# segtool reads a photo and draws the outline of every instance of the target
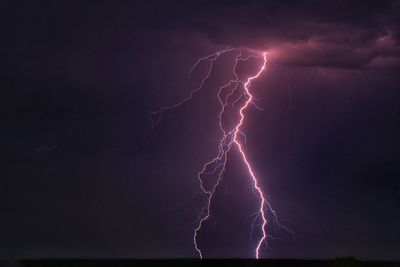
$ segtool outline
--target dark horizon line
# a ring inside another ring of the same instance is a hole
[[[138,261],[256,261],[254,262],[260,261],[264,262],[265,261],[312,261],[316,262],[321,261],[347,261],[370,262],[399,262],[400,264],[400,259],[396,260],[378,259],[365,259],[359,258],[352,256],[338,257],[340,256],[332,258],[264,258],[260,259],[252,258],[206,258],[202,259],[196,258],[148,258],[144,257],[128,258],[113,258],[89,257],[85,258],[77,257],[73,257],[69,258],[65,257],[33,257],[7,258],[1,259],[0,257],[0,262],[15,261],[72,261],[117,261],[121,262]]]

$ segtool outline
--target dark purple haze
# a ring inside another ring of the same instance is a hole
[[[400,1],[237,1],[171,1],[160,4],[155,1],[98,1],[94,3],[62,1],[1,1],[0,9],[0,258],[38,257],[125,258],[196,257],[192,242],[192,234],[204,197],[199,192],[196,174],[203,162],[213,156],[218,142],[216,87],[229,79],[229,57],[221,58],[204,89],[194,100],[177,110],[166,113],[163,120],[148,138],[144,137],[150,125],[150,111],[185,97],[198,83],[206,66],[201,66],[189,80],[186,73],[198,58],[228,46],[270,51],[270,62],[262,78],[253,86],[254,94],[263,110],[249,109],[245,129],[247,136],[246,150],[268,198],[286,225],[296,233],[296,240],[285,238],[270,242],[271,249],[264,252],[265,257],[294,258],[330,258],[338,256],[354,256],[364,259],[399,259],[400,243],[400,169],[397,158],[400,147],[399,109],[400,33]],[[221,186],[214,207],[214,217],[202,233],[200,241],[207,257],[252,257],[256,241],[249,238],[252,216],[256,205],[248,178],[238,158],[232,155],[225,181]]]

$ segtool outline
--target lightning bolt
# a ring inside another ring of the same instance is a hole
[[[254,172],[243,147],[244,146],[242,142],[246,143],[246,137],[241,129],[246,120],[245,112],[251,104],[257,108],[259,107],[254,103],[254,98],[250,90],[251,83],[261,76],[266,67],[267,61],[267,52],[263,52],[251,53],[244,57],[241,49],[226,48],[208,56],[198,59],[189,71],[189,75],[195,70],[198,65],[205,61],[209,61],[209,67],[207,72],[201,81],[199,87],[191,91],[190,95],[175,104],[163,107],[152,113],[153,118],[152,127],[156,126],[162,119],[163,112],[177,108],[193,98],[195,94],[201,90],[212,72],[215,63],[222,54],[238,51],[234,59],[232,70],[234,78],[219,88],[217,95],[220,106],[220,111],[218,115],[218,123],[222,136],[220,140],[217,153],[212,159],[205,163],[197,175],[201,190],[207,197],[193,234],[193,245],[201,260],[204,255],[198,243],[199,234],[203,226],[211,216],[211,204],[217,188],[221,182],[226,171],[226,166],[228,159],[228,153],[235,147],[239,153],[253,185],[253,191],[259,200],[257,214],[252,226],[254,228],[255,221],[260,217],[261,223],[257,225],[260,226],[261,235],[258,240],[254,253],[256,258],[260,258],[261,251],[264,243],[268,246],[266,242],[268,237],[267,230],[268,217],[266,212],[270,211],[275,223],[280,227],[291,233],[293,232],[280,224],[276,213],[266,199],[258,178]],[[262,61],[256,73],[244,80],[240,80],[236,70],[239,62],[247,61],[253,58],[261,58]],[[235,110],[235,104],[240,104],[238,110],[239,120],[230,128],[224,125],[223,117],[231,100],[231,105]],[[216,174],[217,178],[215,182],[212,186],[205,186],[204,178],[212,174]],[[235,95],[238,89],[243,91],[240,95],[235,97]],[[229,93],[224,95],[225,89],[230,89]],[[246,101],[240,101],[243,97]]]

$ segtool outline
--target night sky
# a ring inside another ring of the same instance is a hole
[[[186,1],[5,1],[0,4],[0,258],[60,257],[81,258],[177,258],[197,257],[192,242],[193,233],[205,196],[201,194],[196,175],[203,163],[215,154],[220,136],[217,123],[218,102],[215,89],[229,79],[232,54],[221,56],[203,90],[179,109],[165,112],[162,120],[148,135],[151,124],[151,112],[186,97],[199,83],[206,70],[203,64],[189,78],[187,72],[197,59],[229,46],[269,52],[267,68],[251,89],[261,109],[249,108],[243,129],[247,136],[246,151],[268,199],[286,226],[295,232],[295,237],[278,235],[261,254],[269,258],[326,258],[353,256],[363,259],[400,259],[400,165],[398,159],[400,148],[400,1]],[[232,153],[224,180],[213,205],[213,216],[201,233],[199,242],[207,257],[253,257],[256,240],[250,238],[251,224],[257,203],[251,189],[251,183],[236,153]]]

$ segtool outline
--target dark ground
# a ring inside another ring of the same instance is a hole
[[[353,258],[339,258],[332,260],[252,260],[243,259],[239,260],[192,260],[187,259],[173,260],[32,260],[10,261],[4,261],[0,263],[0,267],[51,267],[55,266],[60,267],[92,267],[90,266],[103,267],[113,266],[122,267],[147,266],[180,266],[184,267],[189,266],[221,266],[240,267],[244,266],[248,267],[255,266],[277,266],[281,267],[292,266],[309,266],[313,267],[326,266],[346,266],[379,267],[381,266],[400,267],[400,262],[378,261],[360,261]]]

